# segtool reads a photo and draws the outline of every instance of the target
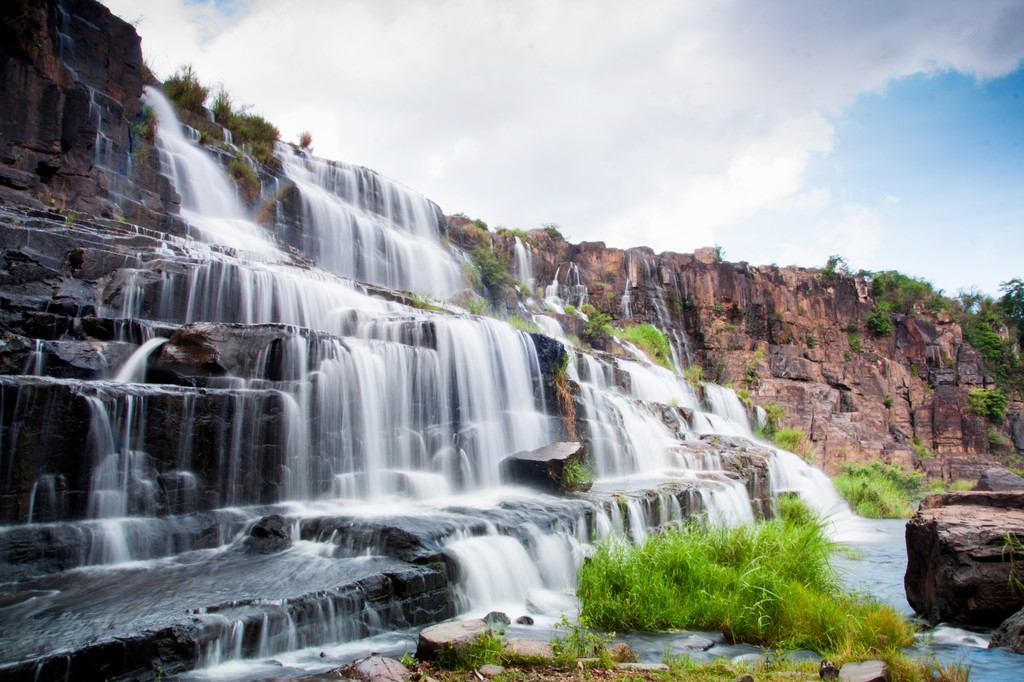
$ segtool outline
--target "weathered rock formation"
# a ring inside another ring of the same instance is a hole
[[[1005,620],[997,629],[991,638],[989,644],[990,647],[998,647],[1005,646],[1010,648],[1017,653],[1024,654],[1024,608]]]
[[[1012,582],[1024,579],[1024,564],[1020,555],[1020,544],[1024,538],[1024,492],[967,492],[930,496],[922,502],[917,513],[907,524],[906,535],[908,562],[904,583],[909,604],[930,623],[949,622],[994,628],[1024,605],[1024,595]]]
[[[722,262],[713,249],[693,254],[655,253],[647,248],[612,249],[599,242],[568,243],[552,230],[532,230],[527,235],[533,244],[533,273],[538,296],[556,294],[579,309],[585,302],[611,317],[615,326],[650,323],[664,330],[687,361],[700,365],[707,380],[748,390],[754,405],[777,404],[786,409],[783,425],[805,431],[823,469],[836,474],[844,463],[880,460],[918,469],[943,480],[975,479],[999,457],[1005,462],[1018,463],[1024,440],[1024,407],[1017,402],[1003,423],[993,424],[966,410],[968,389],[993,387],[993,380],[984,373],[978,352],[964,342],[961,328],[946,313],[927,313],[927,318],[892,314],[893,335],[873,336],[864,319],[875,303],[863,279],[841,273],[827,279],[819,270]],[[453,241],[468,249],[485,242],[514,256],[513,235],[485,232],[458,215],[448,219]],[[576,315],[559,315],[559,321],[568,333],[580,334],[583,322]]]

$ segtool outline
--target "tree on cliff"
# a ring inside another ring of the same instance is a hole
[[[1015,278],[1001,284],[1000,290],[1004,293],[999,302],[1004,315],[1007,320],[1015,329],[1019,343],[1024,346],[1024,281],[1020,278]]]

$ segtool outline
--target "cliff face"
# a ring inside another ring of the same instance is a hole
[[[138,133],[144,70],[139,37],[131,26],[113,16],[105,7],[89,0],[50,0],[43,2],[11,0],[0,9],[0,200],[39,209],[70,210],[152,226],[163,224],[167,211],[174,213],[178,197],[160,172],[157,153]]]
[[[720,262],[714,249],[699,249],[695,254],[655,253],[648,248],[610,249],[599,243],[572,245],[549,231],[534,230],[527,235],[533,243],[533,272],[537,296],[551,295],[555,280],[562,299],[578,307],[585,301],[612,318],[614,326],[650,323],[666,331],[690,362],[701,366],[705,379],[748,391],[752,405],[777,404],[786,410],[780,425],[804,431],[817,461],[828,473],[837,473],[844,463],[878,460],[919,468],[941,479],[976,478],[995,458],[1014,463],[1024,449],[1024,440],[1012,438],[1024,418],[1018,401],[1005,422],[995,425],[965,409],[970,389],[994,387],[984,373],[978,352],[964,342],[961,326],[944,314],[927,319],[893,314],[893,335],[875,336],[864,322],[875,303],[865,281],[842,273],[826,279],[820,270]],[[449,220],[456,242],[470,247],[481,236],[463,219]],[[494,235],[495,248],[514,256],[513,237]],[[579,333],[579,318],[560,316],[568,332]]]

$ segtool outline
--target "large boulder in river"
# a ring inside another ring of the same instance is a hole
[[[1007,646],[1017,653],[1024,654],[1024,609],[1021,609],[1002,623],[993,635],[989,643],[989,648]]]
[[[1024,597],[1019,590],[1014,590],[1010,580],[1011,573],[1019,579],[1024,579],[1024,566],[1007,547],[1008,539],[1016,538],[1016,542],[1024,541],[1024,492],[965,492],[930,496],[921,503],[917,513],[906,525],[908,563],[904,582],[908,601],[913,608],[932,624],[944,621],[994,628],[1024,605]]]
[[[574,463],[582,466],[586,451],[580,442],[560,442],[531,451],[520,452],[505,458],[499,463],[499,470],[502,481],[509,483],[525,485],[552,492],[566,491],[567,477],[567,467]],[[578,487],[578,489],[590,488],[588,485]]]
[[[1005,467],[994,467],[985,470],[974,487],[973,491],[1005,491],[1024,490],[1024,478],[1014,473]]]

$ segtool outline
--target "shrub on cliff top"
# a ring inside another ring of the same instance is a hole
[[[913,640],[913,631],[892,607],[858,600],[841,592],[839,579],[828,561],[833,546],[825,535],[823,523],[799,499],[785,498],[780,501],[781,518],[737,528],[708,528],[694,524],[669,529],[634,547],[615,537],[601,543],[581,569],[578,592],[583,616],[596,628],[623,630],[720,629],[729,639],[791,649],[808,648],[828,655],[893,654]]]
[[[1009,403],[1008,397],[999,391],[983,389],[971,389],[967,397],[967,411],[972,414],[985,417],[994,422],[1000,422],[1004,419]]]
[[[163,83],[163,89],[167,97],[179,107],[197,114],[201,114],[206,100],[209,94],[209,88],[201,83],[191,64],[181,65],[176,72]]]
[[[882,337],[893,335],[894,329],[890,313],[875,305],[865,319],[865,323],[868,328],[874,335]]]

